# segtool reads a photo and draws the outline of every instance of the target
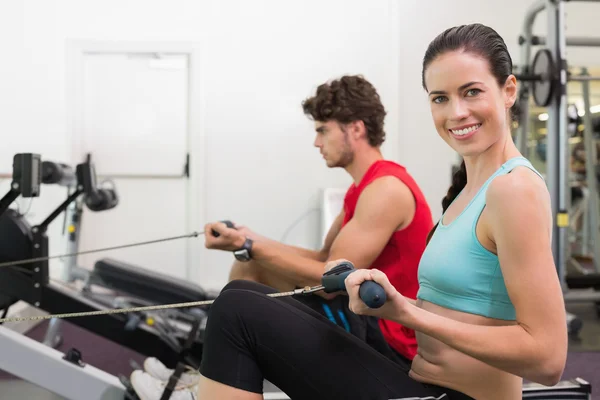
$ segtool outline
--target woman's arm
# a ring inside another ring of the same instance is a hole
[[[487,193],[487,209],[491,225],[490,237],[497,246],[500,265],[510,298],[516,309],[517,325],[505,326],[480,326],[457,321],[431,313],[415,306],[392,288],[384,274],[379,271],[354,272],[345,280],[351,298],[351,308],[354,312],[373,315],[392,320],[437,339],[466,354],[505,371],[548,386],[554,385],[560,380],[566,360],[567,348],[567,334],[564,302],[551,250],[551,217],[549,196],[543,182],[529,171],[516,171],[493,180]],[[358,286],[366,279],[373,279],[382,285],[388,295],[388,303],[378,310],[368,310],[358,298]]]
[[[546,385],[552,385],[559,381],[565,365],[568,341],[564,301],[551,249],[552,221],[549,194],[541,179],[528,170],[517,170],[493,181],[487,192],[487,208],[490,224],[490,237],[496,245],[500,265],[509,296],[516,310],[517,325],[498,327],[478,326],[452,321],[414,307],[409,307],[408,318],[409,326],[444,342],[456,349],[498,368]]]
[[[563,342],[559,341],[552,343],[548,340],[541,339],[534,334],[523,324],[508,326],[487,326],[475,325],[457,321],[437,315],[412,305],[409,310],[403,318],[395,320],[414,330],[424,333],[470,356],[497,368],[540,384],[552,386],[559,382],[564,368],[563,349]]]

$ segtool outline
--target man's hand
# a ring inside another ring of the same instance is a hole
[[[263,237],[251,230],[246,226],[242,225],[234,224],[237,231],[245,237],[248,238],[252,239],[254,241],[258,240],[263,239]]]
[[[235,229],[229,228],[222,222],[212,223],[206,224],[204,229],[205,235],[205,247],[209,249],[216,249],[230,251],[234,251],[240,249],[243,245],[246,239],[246,235]],[[220,235],[216,238],[213,231]]]
[[[344,291],[340,291],[331,293],[327,293],[323,291],[313,293],[327,300],[331,300],[338,296],[339,295],[346,295],[348,294]],[[324,272],[322,273],[325,273],[343,262],[350,262],[349,260],[343,259],[340,259],[336,260],[330,261],[325,264]]]

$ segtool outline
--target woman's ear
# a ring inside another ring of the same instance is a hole
[[[517,81],[515,76],[511,74],[506,80],[504,87],[505,105],[506,108],[509,109],[515,104],[517,97],[518,92],[517,87]]]

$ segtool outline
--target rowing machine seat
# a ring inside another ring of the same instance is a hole
[[[560,381],[557,385],[550,387],[531,382],[523,384],[522,397],[524,399],[533,399],[546,400],[555,399],[557,400],[572,399],[591,400],[591,393],[592,389],[590,383],[581,378],[575,378],[573,379]]]
[[[105,258],[95,262],[93,273],[94,280],[99,279],[102,284],[112,289],[126,293],[159,304],[166,304],[199,301],[214,299],[217,294],[208,292],[199,286],[182,279],[153,271],[110,258]]]

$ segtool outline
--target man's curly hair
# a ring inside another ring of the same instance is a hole
[[[314,120],[323,122],[333,120],[343,124],[360,120],[364,123],[367,133],[368,140],[370,145],[376,147],[382,144],[385,140],[384,121],[386,112],[379,95],[373,85],[361,76],[345,76],[327,83],[322,84],[317,88],[316,95],[303,101],[302,106],[305,114]]]

